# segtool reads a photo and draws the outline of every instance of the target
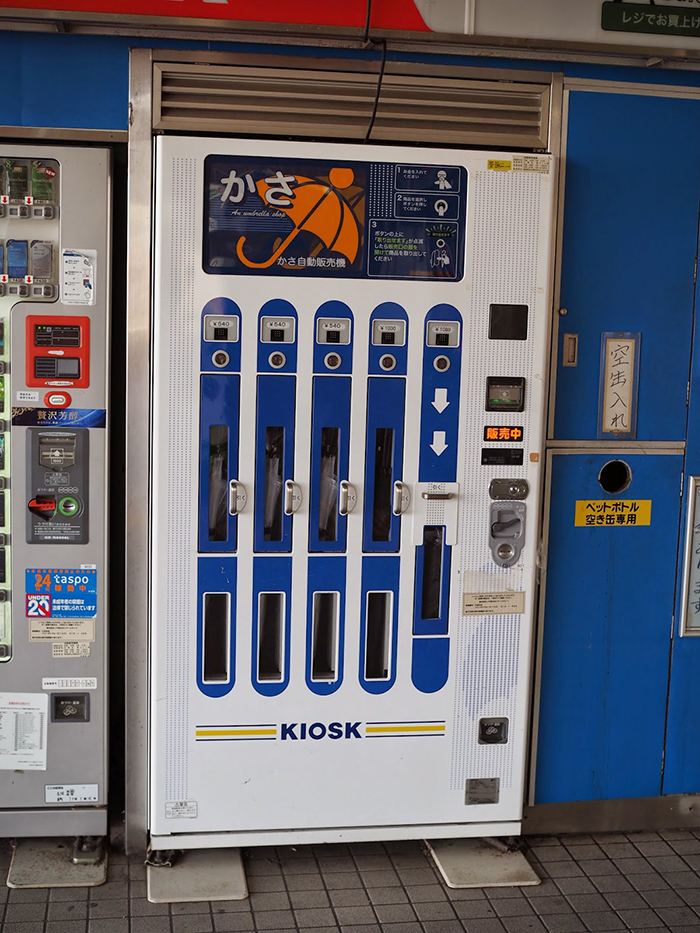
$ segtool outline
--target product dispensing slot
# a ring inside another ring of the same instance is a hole
[[[337,540],[338,494],[339,470],[339,450],[340,432],[338,428],[324,427],[321,431],[319,526],[319,540],[323,542],[332,542]]]
[[[337,677],[338,631],[339,597],[338,592],[314,592],[313,597],[312,661],[312,680],[319,681],[335,681]]]
[[[203,597],[204,601],[203,612],[203,673],[202,678],[205,683],[214,683],[227,682],[230,676],[229,672],[230,618],[230,593],[205,593]]]
[[[283,503],[284,428],[280,426],[266,428],[265,441],[264,515],[264,541],[282,541]]]
[[[283,680],[283,630],[285,606],[285,594],[280,592],[259,593],[258,612],[258,680],[262,682],[274,682]]]
[[[367,592],[367,599],[365,662],[365,680],[385,680],[389,678],[390,666],[390,659],[389,655],[391,639],[392,593],[388,592]]]
[[[211,425],[209,431],[209,505],[208,509],[209,521],[209,541],[227,541],[228,531],[228,487],[229,431],[227,425]]]
[[[423,566],[421,596],[421,618],[425,620],[440,619],[440,604],[442,584],[442,563],[444,530],[443,526],[426,526],[424,530],[423,549]]]
[[[390,428],[377,428],[375,438],[375,460],[372,528],[372,541],[386,542],[390,540],[393,502],[393,477],[392,473],[394,445],[394,430]]]

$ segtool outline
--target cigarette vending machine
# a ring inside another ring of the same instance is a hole
[[[110,203],[110,153],[106,150],[26,145],[0,148],[0,621],[0,836],[104,836],[107,828],[106,636],[107,630],[107,462],[106,417],[109,316]]]
[[[435,836],[494,835],[517,832],[522,811],[539,508],[550,268],[553,168],[550,156],[263,141],[161,137],[156,140],[153,349],[150,829],[154,848]]]

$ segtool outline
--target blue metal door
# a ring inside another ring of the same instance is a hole
[[[536,803],[655,796],[660,795],[668,682],[683,456],[679,453],[622,453],[611,451],[565,451],[551,453],[551,513],[548,548],[536,783]],[[616,496],[605,492],[599,482],[600,471],[613,459],[629,465],[631,484]],[[650,524],[631,523],[632,504],[651,500]],[[576,526],[577,502],[606,504],[589,510],[596,522]]]

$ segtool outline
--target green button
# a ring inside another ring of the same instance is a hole
[[[59,511],[66,516],[73,516],[79,511],[79,503],[74,497],[64,497],[59,502]]]

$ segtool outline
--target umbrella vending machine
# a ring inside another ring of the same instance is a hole
[[[106,632],[107,441],[105,428],[108,369],[110,226],[110,154],[107,150],[8,144],[0,154],[0,837],[105,836],[107,828]]]
[[[549,155],[161,136],[156,141],[153,331],[154,376],[152,514],[150,827],[154,849],[371,839],[500,835],[518,832],[523,802],[550,293],[553,168]]]

